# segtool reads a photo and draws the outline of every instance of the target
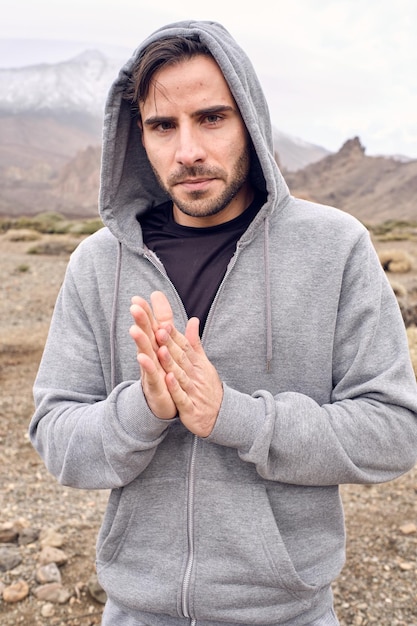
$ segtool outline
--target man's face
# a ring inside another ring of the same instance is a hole
[[[157,71],[153,78],[147,98],[140,106],[143,144],[152,167],[160,184],[172,198],[174,206],[174,219],[181,224],[191,226],[209,226],[225,222],[242,213],[251,202],[253,195],[252,189],[248,181],[249,155],[247,131],[233,97],[220,69],[212,58],[200,55]]]

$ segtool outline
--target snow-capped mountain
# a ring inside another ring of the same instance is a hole
[[[96,50],[88,50],[68,61],[55,64],[42,64],[10,69],[0,69],[0,112],[4,114],[39,113],[52,113],[56,115],[63,113],[77,113],[101,116],[106,95],[111,84],[116,76],[121,62],[110,59],[101,52]]]
[[[91,130],[95,135],[98,143],[100,139],[100,129],[105,101],[109,87],[117,75],[121,64],[120,59],[112,58],[97,50],[88,50],[67,61],[56,63],[45,63],[10,69],[0,69],[0,116],[30,115],[32,119],[34,115],[49,115],[56,119],[71,116],[83,119],[85,130],[85,118],[89,117],[93,120]],[[328,150],[289,135],[275,129],[274,134],[275,151],[282,168],[293,172],[329,154]]]

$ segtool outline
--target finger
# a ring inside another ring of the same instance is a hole
[[[179,365],[179,367],[189,373],[192,366],[195,362],[195,358],[192,347],[186,337],[174,327],[167,329],[163,328],[158,330],[155,334],[156,340],[160,347],[165,347],[174,361]]]
[[[148,386],[155,386],[157,382],[158,371],[153,359],[143,352],[138,352],[137,358],[141,371],[141,379],[147,377]]]
[[[130,308],[130,312],[138,328],[140,328],[148,337],[154,350],[156,350],[157,346],[155,338],[155,331],[157,330],[158,326],[149,306],[145,300],[133,298],[135,301]],[[137,300],[143,300],[139,303]]]
[[[203,351],[199,331],[200,321],[197,317],[193,317],[189,319],[186,327],[185,336],[188,341],[193,349],[197,351]]]
[[[149,337],[140,327],[136,325],[132,325],[129,330],[130,335],[136,344],[138,354],[142,353],[147,355],[154,363],[157,363],[158,361],[156,354],[156,350],[151,341]]]
[[[151,302],[154,316],[159,326],[164,325],[174,325],[174,322],[172,309],[168,300],[164,293],[160,291],[156,291],[151,294]]]
[[[145,299],[139,296],[133,296],[131,299],[131,304],[140,306],[146,313],[148,317],[151,324],[155,323],[153,313],[149,304]]]
[[[166,345],[177,362],[185,368],[187,368],[186,358],[194,366],[200,361],[202,357],[207,358],[204,350],[202,346],[199,334],[199,330],[200,322],[198,318],[194,317],[188,321],[185,333],[185,336],[174,327],[167,329],[162,329],[156,333],[156,339],[159,345]]]
[[[161,366],[166,373],[172,373],[183,390],[190,394],[193,390],[194,385],[189,375],[192,375],[192,367],[186,356],[182,352],[183,362],[178,362],[174,359],[166,346],[162,346],[158,351],[157,355]]]
[[[144,394],[151,411],[158,417],[162,419],[172,419],[177,414],[177,410],[166,384],[163,369],[160,372],[159,363],[157,367],[151,358],[140,352],[137,357],[140,366],[141,374],[141,381]]]
[[[166,376],[165,380],[167,388],[177,409],[179,414],[193,411],[193,403],[189,395],[185,392],[180,383],[176,377],[173,372],[169,372]]]

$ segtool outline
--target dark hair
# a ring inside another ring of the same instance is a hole
[[[181,36],[177,36],[164,38],[152,43],[144,49],[133,67],[131,76],[124,94],[124,98],[131,102],[134,113],[138,114],[138,105],[146,99],[151,85],[152,78],[157,71],[166,66],[173,65],[186,59],[190,59],[199,55],[212,56],[208,48],[196,38],[185,37]]]

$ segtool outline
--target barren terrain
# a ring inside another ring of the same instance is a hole
[[[0,604],[0,625],[5,626],[83,626],[99,624],[103,604],[93,598],[88,589],[94,579],[95,539],[107,497],[106,493],[74,490],[60,486],[47,472],[28,440],[27,428],[33,410],[31,390],[44,343],[53,306],[68,260],[68,255],[28,255],[29,241],[13,241],[7,235],[0,235],[0,538]],[[394,482],[377,486],[346,486],[341,490],[345,504],[348,536],[346,565],[335,587],[336,608],[342,626],[417,626],[417,470],[412,471]],[[60,550],[66,557],[59,569],[61,579],[60,588],[48,588],[43,596],[40,590],[43,581],[35,572],[42,562],[45,546]],[[22,560],[13,568],[1,571],[1,547]],[[417,293],[416,269],[395,279],[403,282],[408,293]],[[381,247],[405,248],[417,258],[417,242],[413,240],[393,244],[385,243]],[[22,592],[23,598],[12,603],[6,590],[12,588]],[[415,329],[409,330],[410,348],[416,355],[417,339]],[[61,595],[52,593],[58,589]]]

